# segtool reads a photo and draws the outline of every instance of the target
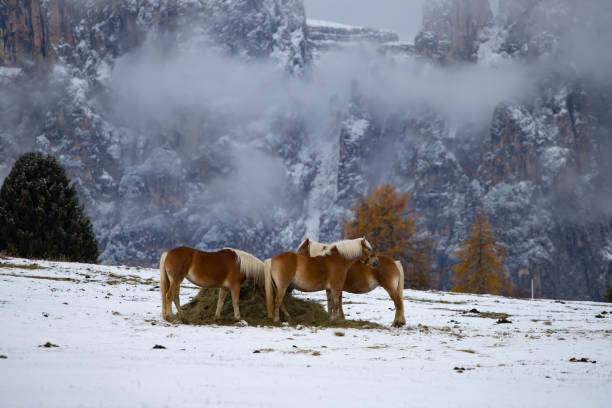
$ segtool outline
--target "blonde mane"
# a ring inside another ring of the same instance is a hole
[[[321,256],[330,255],[333,248],[337,248],[339,253],[345,258],[349,259],[353,259],[362,256],[362,249],[361,242],[363,238],[356,238],[358,239],[346,240],[338,241],[334,243],[327,246],[322,251],[318,252],[316,256]],[[366,240],[366,245],[371,245],[367,242]],[[312,240],[310,244],[314,243]],[[324,245],[323,243],[318,245]]]
[[[252,255],[244,251],[232,248],[223,248],[228,249],[236,253],[241,272],[242,272],[246,275],[247,279],[251,279],[258,283],[264,283],[264,262]]]
[[[328,248],[328,245],[311,240],[310,241],[309,250],[311,258],[312,257],[316,256],[320,253]]]

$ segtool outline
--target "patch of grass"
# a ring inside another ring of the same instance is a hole
[[[334,334],[336,336],[341,337],[345,336],[345,333],[340,331],[335,331]]]
[[[469,349],[460,349],[458,350],[457,351],[473,354],[477,353],[473,350]]]
[[[442,326],[444,327],[437,328],[433,328],[431,329],[436,330],[442,333],[450,335],[460,339],[464,337],[463,335],[455,331],[451,327],[447,326]],[[429,328],[427,328],[428,332]]]
[[[263,348],[261,349],[257,349],[252,352],[254,353],[268,353],[276,351],[272,348]]]
[[[116,285],[122,283],[151,285],[156,283],[155,279],[149,278],[144,279],[136,275],[119,275],[112,273],[105,274],[110,278],[106,283],[108,285]]]
[[[417,302],[434,304],[432,303],[447,304],[462,305],[467,304],[467,301],[454,301],[438,300],[420,299],[407,296],[406,297],[405,295],[404,300]]]
[[[480,312],[476,314],[473,314],[474,317],[488,318],[497,320],[501,320],[506,319],[512,315],[510,315],[505,313],[489,312]],[[467,313],[469,312],[465,312],[463,313]]]
[[[321,352],[316,350],[308,349],[302,349],[295,347],[297,346],[292,346],[295,348],[293,350],[285,352],[287,354],[310,354],[314,356],[320,356]]]
[[[367,346],[368,349],[385,349],[389,348],[389,345],[383,344],[384,345],[379,345]]]
[[[289,323],[292,326],[300,325],[304,326],[338,328],[389,329],[377,323],[363,320],[340,320],[333,322],[329,321],[328,314],[322,305],[318,302],[300,299],[286,294],[284,300],[285,306],[291,316]],[[233,308],[230,294],[228,294],[221,312],[221,319],[215,322],[214,315],[216,309],[219,289],[203,288],[190,302],[181,306],[188,322],[195,325],[209,325],[213,324],[228,325],[234,325]],[[264,294],[250,283],[246,282],[241,286],[240,295],[240,308],[241,320],[245,320],[250,326],[279,326],[267,317]]]
[[[48,280],[59,281],[80,282],[77,280],[72,278],[50,277],[46,276],[26,275],[13,274],[5,273],[0,273],[0,276],[7,276],[24,278],[37,279]]]
[[[47,269],[35,263],[33,264],[25,265],[21,265],[10,263],[0,262],[0,268],[14,268],[21,269],[30,270]]]

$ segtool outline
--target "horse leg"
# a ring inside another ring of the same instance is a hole
[[[283,302],[280,306],[280,310],[283,314],[285,317],[285,318],[287,321],[291,319],[291,316],[287,310]]]
[[[291,317],[284,304],[283,302],[280,306],[280,310],[288,321]],[[259,284],[258,287],[264,296],[265,298],[265,290],[263,286],[264,285]]]
[[[339,312],[339,316],[343,321],[345,318],[345,316],[343,311],[342,302],[342,292],[340,292],[339,299],[339,306],[338,304]]]
[[[214,319],[219,320],[221,315],[221,311],[225,301],[226,296],[228,292],[227,288],[221,287],[219,291],[217,306]]]
[[[405,325],[406,323],[404,308],[403,299],[403,293],[395,292],[395,296],[394,301],[396,309],[396,314],[393,325],[396,327],[400,327]]]
[[[394,320],[392,324],[393,327],[400,327],[406,324],[404,314],[403,299],[401,294],[394,288],[384,287],[393,301],[395,306],[395,315]]]
[[[240,283],[232,285],[231,289],[232,304],[233,302],[234,317],[235,321],[240,321],[239,301],[240,289]]]
[[[281,286],[281,285],[277,286],[276,298],[275,301],[274,318],[274,322],[276,323],[280,323],[280,308],[283,307],[284,309],[283,300],[284,296],[288,286],[287,284]]]
[[[333,288],[331,289],[332,299],[332,311],[330,314],[330,321],[334,321],[338,319],[339,317],[339,308],[341,296],[341,289]]]
[[[180,282],[177,280],[171,280],[170,285],[167,296],[168,296],[168,302],[174,302],[175,306],[177,309],[177,314],[180,321],[184,323],[188,323],[184,316],[184,315],[180,306],[179,291],[180,293]]]

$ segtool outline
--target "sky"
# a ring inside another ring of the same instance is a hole
[[[390,30],[398,34],[401,40],[412,42],[421,25],[422,13],[422,6],[425,0],[304,0],[307,18],[332,21],[352,25],[359,25]]]

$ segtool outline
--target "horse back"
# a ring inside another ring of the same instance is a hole
[[[372,268],[357,261],[349,268],[344,286],[344,290],[351,293],[366,293],[379,286],[386,288],[396,287],[400,274],[393,258],[383,255],[378,256],[379,264],[377,268]]]
[[[325,261],[322,257],[308,257],[292,252],[285,252],[272,257],[271,272],[275,281],[282,280],[286,282],[291,282],[298,290],[305,291],[313,291],[325,289],[328,282],[328,273]]]
[[[236,254],[233,250],[225,249],[214,252],[206,252],[184,246],[175,248],[169,251],[166,257],[166,269],[170,271],[181,279],[186,278],[193,283],[203,287],[214,287],[227,286],[236,281],[240,284],[244,279],[244,274],[241,274]]]
[[[194,254],[196,250],[192,248],[184,246],[179,247],[167,251],[165,261],[165,268],[168,273],[179,276],[182,278],[184,278],[188,271],[192,263]]]
[[[401,272],[399,271],[394,259],[388,256],[381,255],[383,256],[379,256],[379,266],[373,269],[373,273],[380,285],[386,289],[392,289],[397,288],[398,279],[401,279]]]
[[[344,285],[343,290],[352,293],[366,293],[372,290],[379,285],[372,268],[356,260],[351,266],[348,271]]]
[[[197,251],[195,255],[189,275],[195,279],[194,283],[199,283],[196,281],[206,282],[206,284],[200,286],[225,286],[222,284],[237,281],[241,284],[245,277],[243,273],[241,273],[238,258],[235,252],[229,249],[224,249],[214,252],[209,252]]]

